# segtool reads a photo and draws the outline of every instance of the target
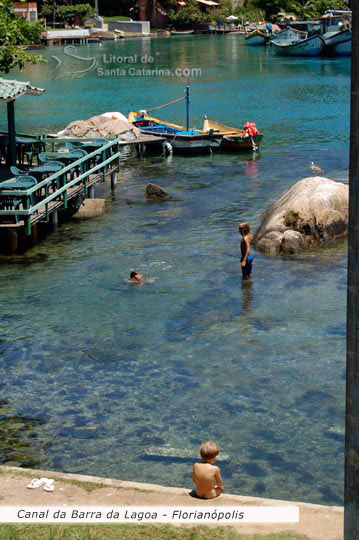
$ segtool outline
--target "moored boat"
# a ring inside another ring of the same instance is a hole
[[[183,153],[190,153],[210,151],[210,149],[219,148],[222,142],[222,138],[221,134],[207,133],[201,130],[191,129],[187,129],[182,126],[166,122],[150,116],[143,110],[138,112],[130,112],[128,117],[129,121],[143,133],[148,135],[161,136],[170,144],[174,152]]]
[[[297,30],[289,26],[286,27],[286,28],[279,32],[274,36],[271,38],[270,43],[272,43],[272,41],[281,42],[291,42],[306,38],[307,37],[307,33],[300,30]]]
[[[260,29],[256,29],[251,32],[245,37],[246,43],[247,45],[251,45],[255,46],[260,45],[264,45],[267,43],[268,39],[268,35],[266,31]]]
[[[323,54],[333,56],[350,56],[352,48],[352,33],[351,29],[352,15],[351,11],[328,10],[320,20],[321,34],[325,42],[325,45],[323,50]]]
[[[171,35],[175,35],[180,36],[185,35],[189,35],[194,33],[194,30],[187,30],[181,31],[171,30]]]
[[[307,57],[318,56],[320,55],[323,49],[325,43],[323,38],[318,34],[311,36],[304,39],[300,39],[292,41],[282,41],[272,40],[271,43],[274,48],[275,52],[280,55],[289,56],[303,56]]]
[[[221,135],[222,137],[221,149],[228,149],[241,151],[242,150],[257,150],[263,138],[263,134],[260,134],[255,123],[248,122],[244,124],[243,129],[229,127],[209,119],[205,116],[204,118],[203,131]]]

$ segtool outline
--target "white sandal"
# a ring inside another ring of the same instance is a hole
[[[40,487],[48,482],[48,479],[46,478],[36,479],[38,478],[33,478],[30,483],[26,487],[30,489],[35,489]]]
[[[47,479],[46,483],[45,484],[43,489],[48,492],[53,492],[54,490],[54,480],[52,479]]]

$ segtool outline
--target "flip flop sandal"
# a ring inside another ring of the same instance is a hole
[[[45,484],[43,489],[48,492],[53,492],[54,490],[54,480],[52,479],[47,479],[47,482]]]
[[[30,485],[29,483],[26,487],[30,489],[35,489],[40,487],[48,481],[48,479],[47,478],[43,478],[39,479],[35,478],[31,480]]]

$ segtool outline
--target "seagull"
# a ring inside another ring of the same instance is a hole
[[[310,168],[313,174],[323,174],[325,171],[319,167],[315,165],[313,161],[312,161],[310,165]]]

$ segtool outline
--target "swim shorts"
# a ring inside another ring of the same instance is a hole
[[[252,269],[253,253],[252,255],[251,252],[247,258],[246,265],[241,267],[243,276],[250,276],[252,271]],[[243,260],[243,256],[241,259],[241,263]]]

